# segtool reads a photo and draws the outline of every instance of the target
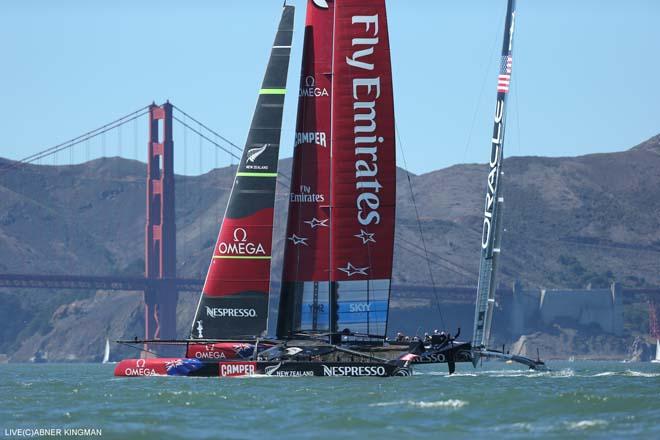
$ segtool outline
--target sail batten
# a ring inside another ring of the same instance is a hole
[[[293,29],[294,6],[285,6],[282,14],[265,75],[259,91],[257,103],[241,160],[234,180],[227,207],[213,252],[202,293],[191,328],[191,337],[198,339],[219,339],[252,337],[261,335],[267,327],[274,205],[282,116]]]
[[[497,99],[487,181],[486,188],[481,246],[481,252],[472,345],[475,349],[488,348],[494,308],[497,270],[497,264],[500,257],[502,224],[502,215],[504,200],[502,193],[502,167],[506,112],[506,104],[511,82],[513,59],[513,37],[515,26],[515,0],[508,0],[504,33],[497,84]],[[478,358],[474,356],[475,362]]]

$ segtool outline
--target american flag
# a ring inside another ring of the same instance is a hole
[[[511,55],[501,57],[500,72],[498,78],[497,92],[501,92],[508,93],[511,78],[512,66],[512,59]]]

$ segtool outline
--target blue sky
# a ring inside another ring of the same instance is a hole
[[[0,15],[0,52],[3,58],[0,73],[0,156],[16,159],[61,142],[152,102],[170,100],[242,147],[246,135],[282,4],[281,0],[133,1],[8,1],[4,1]],[[657,53],[660,42],[660,3],[656,0],[518,0],[513,87],[510,97],[505,155],[562,156],[624,150],[660,132],[660,58]],[[485,162],[489,154],[497,70],[505,6],[505,0],[389,0],[388,7],[398,125],[409,168],[417,174],[463,162]],[[297,6],[297,24],[286,105],[281,157],[291,156],[305,1],[288,0]],[[186,134],[187,153],[176,155],[176,171],[195,174],[215,165],[212,149],[203,145],[200,165],[197,137]],[[116,155],[121,138],[122,154],[132,156],[135,149],[144,157],[143,123],[136,146],[132,128],[105,138],[107,155]],[[78,150],[58,160],[85,160],[84,151]],[[100,146],[92,144],[91,158],[101,153]],[[184,144],[182,132],[175,139],[177,146]],[[222,153],[218,159],[220,166],[229,163]]]

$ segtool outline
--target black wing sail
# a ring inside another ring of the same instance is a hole
[[[511,81],[512,64],[513,35],[515,27],[515,0],[508,0],[507,10],[497,87],[497,101],[495,114],[485,202],[481,248],[481,253],[472,347],[475,349],[488,348],[495,298],[497,264],[499,259],[503,202],[501,181],[505,125],[506,103]],[[475,356],[475,362],[479,358]]]
[[[222,222],[203,290],[192,325],[191,337],[198,339],[226,339],[258,336],[266,330],[268,310],[274,204],[283,109],[293,30],[294,6],[285,6],[282,15],[258,99],[242,158],[238,167],[227,208]]]

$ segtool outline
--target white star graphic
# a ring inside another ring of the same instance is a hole
[[[369,267],[357,268],[353,266],[350,262],[348,262],[346,267],[344,268],[339,267],[337,269],[346,273],[349,277],[353,275],[359,274],[360,275],[369,275],[365,272],[369,269]]]
[[[363,244],[365,244],[369,242],[374,242],[375,244],[376,240],[374,238],[375,233],[369,233],[361,229],[359,234],[353,236],[361,239]]]
[[[292,234],[292,236],[287,238],[287,239],[292,241],[295,246],[296,244],[296,246],[301,244],[307,246],[309,245],[305,242],[308,238],[303,237],[299,237],[295,234]]]
[[[328,227],[327,223],[328,219],[318,220],[320,219],[313,218],[312,220],[308,221],[304,221],[304,223],[306,223],[310,225],[312,229],[316,228],[317,226]]]

